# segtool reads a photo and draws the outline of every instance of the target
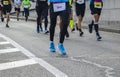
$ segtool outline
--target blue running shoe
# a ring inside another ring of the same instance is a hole
[[[64,47],[62,43],[59,43],[58,46],[58,48],[62,55],[66,55],[66,49],[65,51]]]
[[[53,41],[50,41],[49,46],[50,52],[55,52],[55,49]]]
[[[40,31],[39,27],[37,27],[36,32],[39,33],[40,33]]]

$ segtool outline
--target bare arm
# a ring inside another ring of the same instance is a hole
[[[3,6],[1,0],[0,1],[0,5]]]
[[[14,6],[14,2],[13,4],[12,0],[9,0],[12,6]]]

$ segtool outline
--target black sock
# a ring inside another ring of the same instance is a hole
[[[99,25],[98,24],[94,24],[94,28],[96,32],[96,34],[99,34]]]

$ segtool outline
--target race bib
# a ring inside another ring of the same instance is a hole
[[[102,3],[100,2],[94,2],[94,7],[97,8],[102,8]]]
[[[86,2],[83,0],[77,0],[77,3],[80,4],[84,4]]]
[[[24,5],[24,8],[29,8],[29,6],[28,5]]]
[[[4,6],[5,5],[8,5],[9,3],[9,1],[3,1]]]
[[[53,8],[54,12],[64,11],[66,8],[66,3],[53,3]]]

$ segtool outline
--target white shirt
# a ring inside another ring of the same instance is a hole
[[[20,8],[21,0],[14,0],[14,4],[16,8]]]
[[[80,4],[84,4],[85,2],[85,0],[77,0],[77,3]]]
[[[21,0],[14,0],[14,4],[21,4]]]

